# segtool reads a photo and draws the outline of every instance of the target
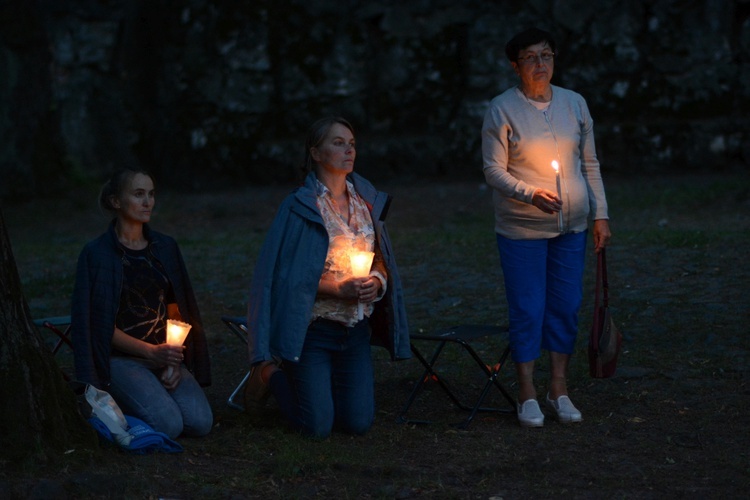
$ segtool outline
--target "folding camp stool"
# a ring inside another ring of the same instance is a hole
[[[457,407],[470,413],[466,419],[452,425],[459,428],[465,429],[472,421],[478,412],[489,412],[516,413],[516,402],[500,382],[498,376],[510,352],[510,346],[506,347],[502,352],[497,363],[489,365],[483,361],[469,343],[471,341],[490,336],[498,336],[506,332],[506,328],[488,325],[462,325],[429,334],[411,334],[411,350],[415,356],[426,369],[416,383],[405,405],[396,420],[402,423],[432,423],[428,420],[407,419],[406,414],[419,393],[424,387],[428,380],[435,380]],[[458,344],[471,356],[487,378],[486,382],[477,400],[471,405],[462,402],[449,386],[446,379],[438,374],[435,366],[443,350],[449,343]],[[509,404],[511,408],[486,407],[482,405],[490,390],[494,386],[501,392]],[[415,345],[414,341],[425,341],[438,342],[429,362]]]
[[[236,335],[246,346],[248,342],[248,332],[245,317],[240,317],[222,316],[221,320],[222,320],[232,333]],[[236,402],[235,399],[243,389],[252,372],[249,369],[248,371],[233,391],[228,399],[227,404],[231,407],[239,410],[244,411],[244,406],[241,404]]]
[[[38,327],[43,327],[52,332],[58,337],[57,341],[51,351],[53,355],[57,354],[61,347],[65,344],[73,350],[73,345],[70,336],[70,325],[71,321],[70,316],[61,316],[57,317],[50,317],[34,320],[34,324]],[[66,381],[70,381],[70,377],[63,371],[63,376]]]

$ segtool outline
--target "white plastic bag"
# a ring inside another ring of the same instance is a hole
[[[116,442],[122,446],[127,447],[132,439],[132,435],[128,431],[128,424],[122,411],[109,393],[102,391],[91,385],[87,385],[85,392],[85,397],[92,409],[92,415],[98,418],[106,425]]]

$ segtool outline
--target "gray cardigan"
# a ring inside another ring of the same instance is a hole
[[[493,99],[485,115],[482,131],[483,170],[488,185],[492,187],[495,216],[495,232],[510,239],[536,239],[553,238],[560,234],[557,215],[544,213],[531,204],[533,192],[539,187],[557,192],[555,172],[551,165],[552,159],[560,163],[560,194],[563,201],[564,232],[581,232],[586,230],[589,219],[608,219],[607,203],[594,143],[593,122],[584,98],[575,92],[552,85],[553,96],[548,108],[543,112],[534,107],[515,86]]]

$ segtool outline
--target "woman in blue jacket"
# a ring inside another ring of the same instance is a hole
[[[392,359],[410,358],[408,330],[400,280],[384,221],[390,198],[353,171],[356,152],[353,128],[345,119],[332,117],[320,120],[311,127],[306,143],[304,168],[307,174],[304,184],[286,198],[277,212],[258,259],[252,280],[248,313],[249,345],[252,373],[245,390],[245,407],[251,411],[261,408],[271,390],[278,402],[282,412],[294,428],[309,436],[326,437],[334,429],[353,434],[363,434],[371,427],[374,417],[374,380],[370,344],[380,345],[389,349]],[[353,277],[349,257],[351,251],[371,251],[375,254],[369,277]],[[364,311],[360,320],[359,303]]]
[[[149,229],[148,225],[154,205],[154,183],[151,175],[143,171],[123,170],[115,173],[102,189],[99,201],[101,208],[115,216],[106,232],[86,245],[79,256],[71,313],[71,328],[77,379],[109,392],[126,415],[134,416],[173,439],[181,434],[199,436],[207,434],[213,425],[212,411],[201,386],[210,386],[211,378],[206,339],[196,301],[180,251],[173,238]],[[183,346],[166,345],[166,319],[182,320],[193,325]]]

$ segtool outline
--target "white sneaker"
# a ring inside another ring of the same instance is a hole
[[[551,400],[548,393],[545,399],[550,408],[554,410],[560,423],[565,423],[582,422],[582,413],[574,406],[569,397],[564,395],[559,397],[557,400]]]
[[[517,405],[517,414],[520,425],[524,427],[542,427],[544,422],[544,415],[542,412],[536,399],[529,399],[520,404]]]

